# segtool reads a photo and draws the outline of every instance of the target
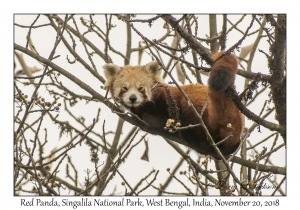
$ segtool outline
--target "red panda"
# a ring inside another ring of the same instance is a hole
[[[107,64],[103,66],[105,76],[107,80],[105,84],[109,89],[114,100],[122,104],[133,113],[137,115],[155,129],[155,133],[159,135],[168,132],[164,128],[169,117],[166,89],[164,87],[168,87],[170,94],[176,103],[178,111],[181,127],[200,123],[199,119],[195,114],[177,87],[165,84],[160,87],[152,88],[158,83],[163,83],[160,73],[161,68],[155,60],[144,66],[129,66],[119,67],[114,64]],[[210,76],[208,80],[208,86],[200,84],[192,84],[180,86],[186,94],[198,112],[201,113],[204,106],[206,105],[202,118],[215,143],[216,143],[228,138],[217,146],[224,156],[231,154],[237,149],[240,143],[240,138],[243,128],[243,116],[232,100],[227,95],[225,91],[228,87],[234,85],[238,62],[236,58],[233,54],[218,59],[224,52],[218,52],[211,57],[215,62],[211,68]],[[201,126],[181,130],[174,135],[179,135],[187,143],[185,144],[204,155],[209,155],[217,159],[220,159],[215,151],[208,141],[205,132]]]

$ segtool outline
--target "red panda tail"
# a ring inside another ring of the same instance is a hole
[[[208,80],[208,84],[210,91],[221,92],[226,90],[230,85],[234,84],[235,79],[235,75],[237,71],[237,64],[238,66],[237,60],[234,54],[226,55],[222,58],[218,60],[218,58],[224,54],[224,52],[219,52],[215,54],[212,57],[213,60],[217,60],[214,64],[212,65],[209,79]]]

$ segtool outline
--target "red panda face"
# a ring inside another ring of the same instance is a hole
[[[144,66],[131,66],[119,67],[113,64],[108,64],[103,66],[105,75],[107,80],[105,84],[109,88],[112,95],[115,101],[119,102],[128,108],[141,106],[144,102],[151,101],[152,95],[151,88],[158,82],[162,82],[162,78],[160,76],[160,66],[154,61]]]
[[[126,76],[123,75],[124,78],[118,78],[117,77],[115,81],[113,81],[111,92],[112,90],[113,97],[114,99],[122,104],[127,107],[137,107],[141,105],[146,102],[151,100],[151,89],[153,81],[152,82],[150,78],[146,83],[137,82],[138,77],[132,78],[133,77],[125,79]],[[120,79],[122,80],[117,80]]]

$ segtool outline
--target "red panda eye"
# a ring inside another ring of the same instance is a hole
[[[139,86],[138,91],[142,91],[144,88],[145,87],[140,87]]]
[[[128,88],[124,86],[122,87],[123,91],[128,91]]]

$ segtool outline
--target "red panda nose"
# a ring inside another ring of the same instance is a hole
[[[136,95],[132,94],[129,98],[129,99],[133,104],[137,99]]]

